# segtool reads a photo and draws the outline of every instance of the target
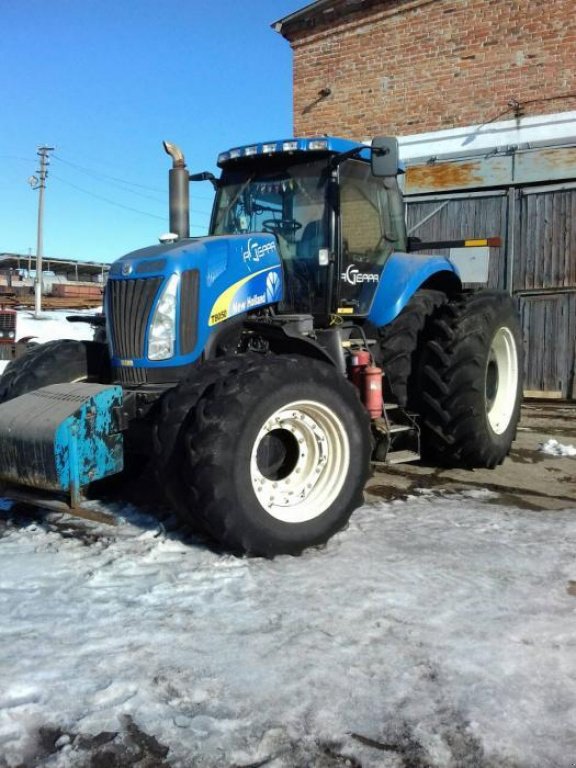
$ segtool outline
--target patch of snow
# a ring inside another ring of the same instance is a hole
[[[539,451],[554,456],[566,456],[571,457],[576,456],[576,448],[572,445],[565,445],[560,443],[555,439],[550,439],[539,445]]]
[[[401,765],[546,768],[569,768],[576,753],[576,600],[565,586],[576,578],[573,544],[576,534],[576,510],[541,513],[488,504],[487,497],[467,495],[366,505],[354,514],[349,527],[323,547],[296,558],[240,559],[185,541],[130,505],[110,504],[105,511],[125,521],[114,527],[52,514],[26,519],[9,510],[0,511],[0,766],[43,765],[60,768],[89,765],[86,743],[111,742],[147,739],[159,766],[211,768],[265,764],[275,768],[351,766],[397,768]],[[49,763],[40,761],[42,734],[53,734]]]

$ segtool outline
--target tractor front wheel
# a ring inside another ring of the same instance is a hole
[[[106,344],[88,341],[66,340],[56,340],[32,346],[23,355],[10,362],[0,380],[0,403],[10,400],[34,390],[53,384],[87,381],[105,381],[109,377],[108,356]]]
[[[192,519],[199,517],[206,531],[230,551],[266,556],[297,554],[307,547],[324,543],[346,524],[352,511],[362,503],[364,485],[368,476],[371,446],[369,420],[353,386],[330,366],[304,358],[248,355],[231,366],[230,360],[213,361],[214,372],[221,366],[223,377],[213,379],[193,405],[176,440],[172,442],[177,458],[178,476],[168,475],[169,495],[176,505],[181,517]],[[177,390],[172,396],[172,405],[178,411]],[[186,402],[186,389],[184,385],[181,398]]]

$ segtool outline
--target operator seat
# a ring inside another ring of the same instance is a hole
[[[323,240],[323,228],[321,220],[315,220],[306,224],[303,231],[302,236],[297,246],[297,253],[300,261],[311,267],[318,264],[318,251],[324,245]]]

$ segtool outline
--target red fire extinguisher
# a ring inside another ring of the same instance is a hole
[[[361,350],[354,353],[352,357],[350,369],[350,379],[359,390],[361,395],[362,400],[372,419],[380,418],[383,412],[382,369],[374,365],[370,353],[365,350]]]

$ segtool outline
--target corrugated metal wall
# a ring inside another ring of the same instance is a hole
[[[425,241],[467,238],[481,238],[500,235],[504,247],[491,250],[488,286],[507,290],[518,298],[525,344],[525,392],[530,396],[576,398],[576,184],[568,183],[561,186],[545,186],[509,187],[497,190],[478,192],[406,196],[408,231]]]

